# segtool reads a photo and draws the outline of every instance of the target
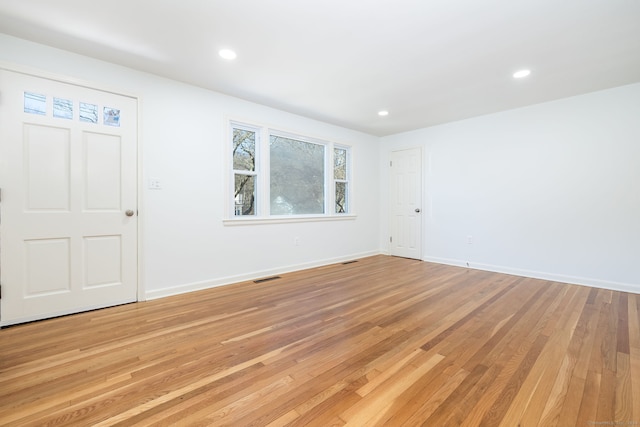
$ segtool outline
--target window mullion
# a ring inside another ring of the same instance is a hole
[[[325,186],[325,199],[326,203],[325,210],[325,215],[330,215],[334,214],[335,198],[335,188],[334,171],[335,157],[334,144],[330,143],[325,147],[328,152],[325,156],[326,160],[326,171],[325,175],[327,184]]]
[[[270,149],[269,145],[270,141],[269,130],[266,128],[262,128],[260,138],[260,178],[259,176],[260,184],[261,203],[259,205],[259,216],[266,217],[270,216]]]

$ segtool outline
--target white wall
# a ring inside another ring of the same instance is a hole
[[[425,155],[424,210],[424,260],[440,262],[477,268],[635,292],[640,292],[640,83],[382,138],[380,162],[381,168],[381,247],[387,247],[388,225],[387,197],[388,159],[390,151],[420,145]],[[473,244],[467,244],[467,236],[473,236]]]
[[[140,212],[143,229],[141,237],[143,284],[147,297],[157,297],[190,290],[378,253],[379,199],[376,187],[380,178],[376,166],[379,161],[378,138],[312,120],[152,75],[139,72],[0,34],[0,62],[30,67],[92,83],[102,88],[109,88],[141,97],[141,120],[142,176],[144,184],[149,177],[161,179],[163,190],[143,190]],[[353,146],[353,167],[354,205],[357,215],[355,220],[241,226],[223,226],[225,190],[225,116],[270,124],[278,128]],[[294,246],[294,237],[300,237],[300,247]]]
[[[425,158],[424,259],[522,275],[640,292],[640,84],[633,85],[410,132],[380,139],[158,77],[0,34],[0,61],[34,68],[141,96],[141,145],[143,157],[142,178],[161,178],[163,190],[143,190],[141,207],[143,285],[147,296],[154,297],[372,254],[388,248],[387,171],[389,151],[405,147],[422,146]],[[260,122],[353,146],[356,220],[243,226],[223,226],[225,115]],[[300,237],[301,246],[294,247],[293,237]],[[473,236],[474,244],[466,244],[468,234]]]

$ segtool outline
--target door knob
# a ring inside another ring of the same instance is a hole
[[[126,216],[129,216],[130,217],[134,215],[134,211],[132,210],[128,210],[125,212]]]
[[[415,211],[416,213],[420,213],[421,212],[420,208],[416,208]]]

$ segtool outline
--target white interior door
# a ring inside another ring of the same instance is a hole
[[[421,259],[422,253],[422,155],[420,147],[406,150],[395,151],[391,153],[390,166],[390,232],[390,254],[408,258]]]
[[[0,70],[0,209],[0,278],[2,282],[0,325],[6,325],[135,301],[137,297],[137,99],[7,70]]]

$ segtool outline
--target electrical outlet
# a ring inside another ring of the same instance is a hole
[[[472,235],[468,235],[467,238],[467,244],[473,244],[473,237]]]
[[[294,237],[294,246],[300,246],[300,238],[298,237]]]

